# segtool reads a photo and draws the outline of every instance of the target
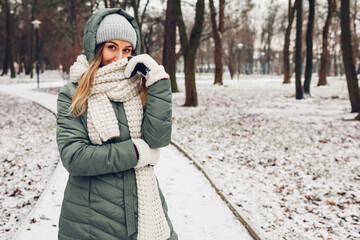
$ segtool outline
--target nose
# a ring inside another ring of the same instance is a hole
[[[112,61],[116,61],[121,59],[122,58],[122,54],[121,51],[115,51],[117,52],[113,53],[113,57]]]
[[[118,51],[117,51],[116,55],[115,60],[119,60],[125,57],[122,55],[124,55],[122,51],[120,50]]]

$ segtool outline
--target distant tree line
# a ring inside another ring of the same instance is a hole
[[[246,0],[241,11],[233,6],[239,3],[234,0],[220,0],[218,9],[211,0],[208,10],[204,0],[193,1],[194,5],[190,2],[178,0],[160,1],[164,3],[164,12],[148,8],[151,0],[128,0],[120,1],[108,0],[104,1],[96,0],[28,0],[18,1],[2,0],[0,14],[0,41],[6,43],[0,45],[0,63],[1,75],[7,74],[9,70],[12,77],[22,72],[32,77],[35,60],[35,39],[34,28],[31,22],[36,19],[41,21],[39,32],[39,52],[41,69],[60,69],[66,73],[77,56],[82,53],[82,35],[85,23],[95,9],[103,7],[120,7],[132,13],[138,23],[141,33],[142,52],[150,54],[157,60],[163,63],[171,77],[173,92],[178,91],[175,72],[177,68],[176,63],[178,59],[182,57],[186,89],[186,100],[184,106],[197,106],[197,97],[195,81],[195,72],[199,63],[208,64],[216,60],[216,77],[214,82],[222,85],[223,60],[230,70],[232,78],[237,71],[237,43],[242,40],[248,52],[242,55],[251,62],[254,39],[249,40],[242,33],[255,37],[255,29],[248,24],[250,17],[248,16],[253,6],[250,0]],[[183,16],[182,7],[193,11],[186,11]],[[215,43],[216,47],[212,47],[212,38],[216,39]],[[212,54],[208,54],[214,49],[218,49]],[[215,25],[211,28],[210,22]]]
[[[336,45],[340,43],[341,56],[347,83],[352,112],[360,112],[360,91],[357,76],[358,71],[356,67],[359,56],[358,42],[359,38],[356,32],[357,12],[357,0],[349,1],[351,0],[327,0],[327,7],[326,18],[322,34],[322,47],[318,82],[318,86],[327,85],[327,80],[329,64],[330,50],[333,52],[335,65],[337,64]],[[296,99],[302,99],[304,96],[303,92],[310,95],[311,68],[313,70],[313,37],[314,19],[318,18],[316,13],[316,0],[308,0],[309,5],[308,18],[306,37],[306,53],[305,78],[304,85],[302,85],[302,73],[303,51],[302,52],[303,39],[302,30],[303,0],[296,0],[294,6],[291,6],[291,0],[289,0],[289,14],[292,14],[289,18],[293,18],[293,14],[297,14],[296,27],[295,63],[296,83]],[[333,26],[333,47],[330,49],[330,34],[331,26]],[[289,82],[290,72],[284,73],[284,84]],[[284,55],[284,61],[288,61],[289,57]],[[340,21],[340,26],[335,22],[338,18]],[[289,54],[284,48],[284,53]],[[291,20],[288,25],[291,26]],[[350,9],[354,9],[352,13]]]
[[[191,1],[171,0],[158,0],[164,8],[151,8],[150,0],[26,0],[18,1],[2,0],[0,12],[0,42],[5,43],[0,45],[0,68],[3,74],[10,72],[12,77],[21,72],[31,76],[35,57],[35,34],[31,22],[36,19],[42,21],[39,32],[40,64],[43,69],[60,69],[66,73],[75,59],[82,51],[82,35],[85,23],[95,9],[102,7],[120,7],[132,13],[139,25],[141,33],[142,52],[152,55],[157,61],[162,62],[170,76],[173,92],[179,91],[176,80],[176,70],[183,69],[185,76],[185,91],[186,95],[185,106],[194,106],[198,105],[196,89],[195,72],[214,71],[214,84],[222,85],[224,69],[228,70],[232,79],[240,74],[261,73],[265,74],[275,72],[284,75],[283,83],[289,83],[292,75],[295,71],[296,90],[298,100],[310,94],[310,84],[313,71],[318,72],[318,85],[327,85],[326,77],[333,71],[335,75],[342,73],[346,74],[353,111],[359,111],[359,107],[355,106],[359,100],[355,92],[359,92],[356,79],[359,54],[359,37],[356,30],[359,19],[357,0],[340,1],[336,0],[319,1],[311,0],[288,0],[287,9],[274,0],[264,2],[266,11],[260,19],[257,7],[252,0],[223,0],[213,1],[195,0]],[[305,75],[305,82],[300,81]],[[318,61],[317,68],[313,63]],[[255,46],[258,41],[260,46]],[[295,18],[297,23],[293,24]]]

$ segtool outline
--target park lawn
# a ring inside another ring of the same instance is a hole
[[[197,81],[199,107],[181,107],[184,102],[184,82],[182,75],[177,82],[182,92],[173,94],[173,139],[180,143],[199,161],[214,180],[216,184],[232,202],[240,213],[263,239],[352,239],[359,238],[360,188],[360,123],[352,120],[357,114],[351,112],[345,77],[336,77],[328,78],[329,85],[316,87],[317,82],[316,74],[313,78],[312,97],[296,101],[294,80],[289,85],[284,85],[280,76],[241,76],[239,80],[231,80],[225,77],[224,86],[212,86],[212,75],[202,74]]]
[[[1,239],[10,239],[12,237],[34,207],[43,192],[55,169],[59,161],[59,156],[57,146],[55,139],[55,131],[56,125],[55,116],[47,110],[28,100],[1,93],[0,96],[0,199],[0,233]]]
[[[211,74],[197,75],[197,86],[199,101],[199,107],[182,107],[184,100],[184,82],[182,74],[178,76],[178,83],[181,93],[173,93],[173,139],[179,143],[199,161],[217,185],[262,239],[352,239],[359,238],[360,186],[360,164],[359,160],[360,134],[358,121],[351,121],[357,114],[351,112],[345,77],[328,78],[329,86],[316,87],[316,74],[313,78],[312,96],[302,100],[295,100],[295,83],[284,85],[280,76],[240,76],[240,80],[225,78],[223,86],[213,86]],[[53,116],[40,108],[31,107],[26,101],[10,98],[18,112],[13,112],[13,117],[20,119],[24,126],[12,127],[9,121],[9,109],[4,107],[0,108],[3,123],[1,142],[15,146],[20,141],[22,145],[16,148],[12,153],[1,151],[2,157],[16,155],[17,159],[28,152],[24,139],[35,139],[33,144],[39,147],[43,144],[51,144],[34,151],[48,159],[46,164],[39,164],[43,168],[48,168],[47,173],[41,178],[34,164],[42,160],[34,156],[27,166],[19,165],[22,161],[17,161],[15,166],[28,174],[29,181],[18,176],[8,180],[9,175],[3,175],[1,190],[17,195],[16,186],[29,185],[29,190],[18,202],[1,201],[16,206],[22,206],[23,212],[13,212],[8,217],[6,211],[2,211],[3,230],[16,228],[16,220],[25,216],[34,204],[50,176],[58,158],[54,136]],[[33,124],[26,119],[32,119],[32,114],[45,120]],[[30,82],[26,77],[15,80],[6,80],[6,83]],[[58,89],[40,89],[55,95]],[[51,72],[48,81],[53,81],[52,77],[59,74]],[[5,161],[3,165],[9,169],[12,163]],[[38,187],[30,186],[31,178]],[[43,131],[33,132],[39,125]],[[26,118],[20,112],[30,112]],[[10,101],[1,96],[5,103]],[[43,152],[46,147],[51,150]],[[0,149],[15,149],[9,147]]]

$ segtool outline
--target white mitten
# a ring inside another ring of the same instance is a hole
[[[146,87],[148,87],[154,83],[160,80],[165,78],[169,79],[169,76],[165,71],[163,66],[158,64],[152,57],[147,54],[142,54],[134,57],[129,57],[129,61],[126,68],[124,72],[126,78],[130,78],[134,76],[137,72],[140,72],[146,79]]]
[[[149,163],[150,165],[154,166],[158,163],[160,155],[160,148],[150,148],[150,152]]]
[[[142,139],[138,138],[140,139],[132,139],[133,142],[139,154],[139,157],[137,165],[133,168],[138,168],[143,167],[149,165],[156,165],[159,159],[160,155],[160,150],[159,148],[155,149],[150,148],[148,144]]]

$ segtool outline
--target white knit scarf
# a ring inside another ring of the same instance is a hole
[[[99,145],[114,137],[120,136],[120,133],[116,116],[110,100],[117,102],[123,102],[125,112],[129,127],[130,135],[132,139],[141,138],[141,126],[143,114],[143,109],[139,93],[141,75],[136,75],[132,78],[128,79],[124,78],[124,70],[128,62],[127,58],[123,58],[98,69],[88,100],[88,106],[87,125],[89,137],[92,143]],[[138,240],[164,240],[170,238],[170,230],[165,215],[163,211],[156,178],[152,166],[146,166],[139,168],[135,168],[138,198]],[[70,78],[72,82],[78,82],[82,74],[90,67],[85,55],[80,55],[70,69]]]

